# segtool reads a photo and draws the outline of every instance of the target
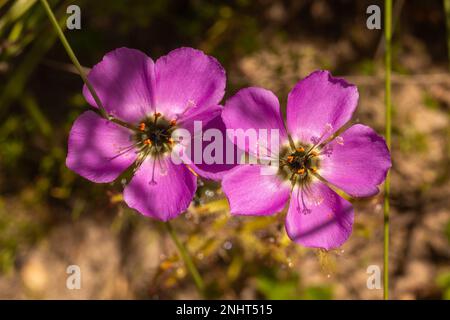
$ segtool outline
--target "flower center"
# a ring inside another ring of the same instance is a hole
[[[135,134],[134,138],[139,148],[141,155],[145,157],[148,155],[156,156],[171,152],[174,142],[171,136],[176,127],[176,120],[167,120],[159,113],[155,113],[154,115],[145,119],[140,122]]]
[[[290,147],[283,149],[280,154],[280,161],[279,174],[286,180],[290,180],[294,184],[297,182],[303,183],[309,181],[314,173],[318,170],[320,161],[318,157],[320,153],[315,148],[315,146],[304,146],[302,145],[293,149]]]

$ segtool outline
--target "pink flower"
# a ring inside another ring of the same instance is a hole
[[[324,180],[354,197],[366,197],[375,195],[378,191],[377,185],[383,182],[391,165],[390,155],[384,140],[369,127],[357,123],[332,140],[333,134],[350,120],[356,108],[359,96],[356,86],[349,84],[342,79],[334,78],[328,71],[316,71],[298,83],[289,94],[287,106],[287,127],[284,126],[277,97],[270,91],[260,88],[248,88],[241,90],[227,101],[222,116],[227,129],[279,129],[280,144],[279,153],[275,156],[280,163],[274,175],[261,175],[261,165],[239,165],[226,174],[222,182],[222,188],[229,200],[232,214],[241,215],[270,215],[282,210],[289,200],[289,207],[286,219],[286,230],[292,240],[305,246],[329,249],[338,247],[346,241],[351,233],[354,217],[353,209],[351,203],[341,197],[327,185]],[[257,157],[255,147],[237,142],[239,147]],[[267,147],[272,158],[274,152]]]
[[[160,58],[155,62],[143,53],[135,49],[119,48],[105,55],[101,62],[94,66],[88,76],[107,112],[114,118],[121,121],[112,122],[100,117],[96,112],[88,111],[77,118],[70,132],[66,163],[69,168],[89,180],[99,183],[105,183],[113,181],[131,165],[134,169],[134,175],[124,191],[124,200],[130,206],[143,214],[164,221],[174,218],[187,209],[194,196],[197,178],[185,164],[174,164],[170,156],[174,143],[171,135],[176,128],[184,128],[192,132],[193,121],[200,121],[204,124],[214,123],[222,126],[220,115],[223,108],[218,105],[224,94],[226,80],[225,71],[216,59],[206,55],[201,51],[190,48],[179,48]],[[201,165],[195,166],[196,171],[209,178],[221,178],[223,166]],[[91,106],[98,107],[85,85],[83,92],[86,99]]]

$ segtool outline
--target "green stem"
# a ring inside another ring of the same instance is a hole
[[[447,32],[447,47],[448,53],[449,67],[450,69],[450,0],[444,0],[444,5],[446,18]]]
[[[392,0],[385,0],[385,79],[385,126],[386,124],[385,132],[386,142],[390,151],[391,149],[391,117],[392,113],[391,96],[391,70],[392,58],[391,54],[392,22]],[[386,301],[389,297],[389,220],[390,204],[389,200],[390,194],[390,172],[388,172],[385,182],[384,189],[384,250],[383,259],[384,263],[383,282],[384,286],[383,287],[384,291],[383,296]]]
[[[89,81],[83,69],[71,47],[66,38],[61,28],[58,23],[52,10],[47,1],[48,0],[41,0],[41,4],[42,4],[61,42],[65,49],[73,64],[77,70],[83,81],[86,85],[97,105],[101,114],[105,119],[109,119],[109,117],[92,85]]]
[[[200,294],[203,295],[204,291],[204,283],[191,257],[186,248],[181,242],[178,237],[176,232],[173,228],[171,224],[167,220],[164,224],[167,230],[175,244],[179,252],[179,253],[191,275]]]

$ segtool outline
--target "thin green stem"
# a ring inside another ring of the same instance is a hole
[[[450,68],[450,0],[444,0],[444,5],[446,18],[447,32],[447,44],[449,68]]]
[[[385,0],[385,80],[385,126],[386,124],[385,132],[386,142],[390,151],[391,147],[391,117],[392,113],[391,96],[391,79],[392,49],[391,45],[392,31],[392,0]],[[383,260],[384,264],[383,281],[384,286],[383,287],[384,291],[383,296],[386,301],[389,297],[389,222],[390,204],[389,200],[390,194],[390,173],[388,172],[385,182],[384,189],[384,249]]]
[[[106,119],[110,119],[106,111],[92,85],[89,81],[83,69],[71,47],[66,38],[60,26],[57,21],[53,12],[47,1],[48,0],[40,0],[42,5],[48,16],[60,40],[72,62],[95,101],[97,105],[102,116]]]
[[[204,283],[187,249],[181,242],[178,237],[176,232],[173,228],[171,224],[167,220],[164,224],[168,232],[175,244],[179,252],[179,253],[192,277],[198,290],[202,296],[204,292]]]

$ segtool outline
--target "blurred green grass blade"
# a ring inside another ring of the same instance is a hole
[[[45,30],[43,30],[35,40],[32,47],[25,56],[19,66],[15,68],[14,72],[10,77],[0,93],[0,117],[3,117],[7,112],[12,103],[17,99],[24,90],[24,88],[28,79],[45,54],[52,46],[55,42],[57,38],[56,34],[52,32],[50,33]],[[64,16],[60,19],[59,23],[61,27],[65,27],[66,16]]]
[[[7,26],[22,17],[29,9],[33,7],[37,0],[16,0],[9,10],[5,14],[0,21],[0,36],[3,34]]]
[[[21,102],[23,106],[24,106],[30,117],[34,120],[38,127],[41,133],[46,137],[50,137],[51,131],[52,133],[52,128],[50,123],[45,116],[41,111],[35,97],[29,94],[22,95]]]

